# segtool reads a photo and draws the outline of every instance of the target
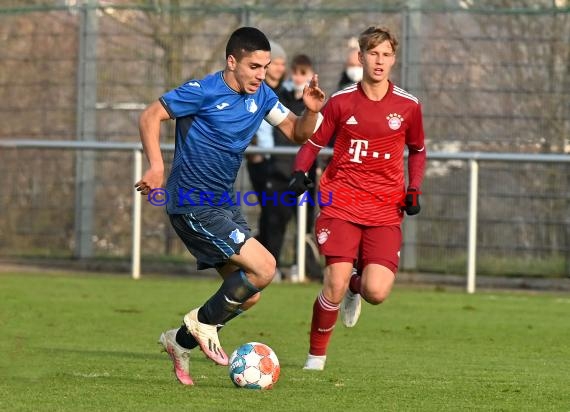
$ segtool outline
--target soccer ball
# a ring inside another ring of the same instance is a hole
[[[262,343],[255,342],[251,342],[243,345],[236,349],[231,355],[229,359],[229,375],[233,383],[238,387],[253,389],[271,389],[278,379],[280,374],[280,367],[278,359],[274,351],[268,346]]]

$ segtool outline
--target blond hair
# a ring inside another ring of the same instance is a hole
[[[394,35],[391,34],[388,29],[372,26],[370,26],[364,31],[360,35],[358,41],[359,46],[361,51],[365,52],[374,48],[385,41],[389,42],[392,48],[394,53],[396,53],[398,42]]]

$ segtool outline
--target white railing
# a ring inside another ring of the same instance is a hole
[[[467,161],[470,167],[467,242],[467,272],[466,289],[468,293],[474,293],[476,288],[477,216],[479,161],[526,162],[553,163],[570,163],[570,155],[564,154],[525,154],[503,153],[467,152],[448,153],[444,152],[429,152],[427,157],[431,160],[458,160]],[[0,140],[0,147],[16,149],[51,149],[113,151],[131,151],[133,155],[133,183],[139,180],[143,172],[143,154],[141,144],[126,142],[48,141],[26,139],[19,140]],[[133,279],[140,279],[142,196],[133,188],[133,210],[132,233],[131,274]],[[301,282],[305,280],[306,201],[299,208],[297,216],[298,231],[296,237],[298,278]],[[251,146],[247,149],[246,153],[294,155],[298,152],[298,147],[276,147],[269,149],[262,149]],[[174,150],[174,144],[162,144],[162,150],[170,152]],[[332,156],[332,149],[326,148],[321,151],[321,155]]]

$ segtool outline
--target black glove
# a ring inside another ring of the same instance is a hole
[[[309,189],[313,188],[314,184],[311,179],[308,178],[303,171],[296,171],[292,173],[290,182],[288,186],[288,190],[294,193],[297,197],[299,196]]]
[[[418,189],[414,188],[408,188],[405,198],[404,203],[405,205],[403,209],[406,211],[407,215],[415,215],[420,212],[421,208],[419,201],[419,197],[421,193]]]

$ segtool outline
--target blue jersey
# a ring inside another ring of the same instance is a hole
[[[171,117],[176,119],[176,135],[174,159],[166,188],[170,197],[167,206],[168,214],[186,214],[195,206],[204,205],[231,206],[234,198],[233,186],[243,158],[243,154],[263,120],[271,112],[279,111],[278,117],[272,116],[273,124],[280,123],[287,115],[288,111],[279,101],[273,90],[264,83],[252,94],[239,93],[227,86],[221,71],[207,76],[201,80],[192,80],[165,94],[159,99]]]

